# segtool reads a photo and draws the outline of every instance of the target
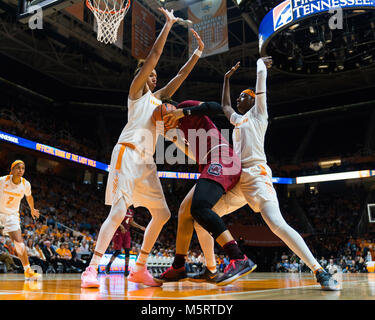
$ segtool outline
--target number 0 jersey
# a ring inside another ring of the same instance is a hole
[[[8,175],[6,176],[0,177],[0,214],[4,214],[11,215],[19,213],[20,203],[22,199],[25,195],[30,197],[31,193],[31,186],[29,182],[25,179],[21,177],[21,182],[17,185],[12,182],[12,175]]]

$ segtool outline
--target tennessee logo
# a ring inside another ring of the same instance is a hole
[[[223,175],[222,174],[223,169],[221,164],[211,164],[208,169],[208,174],[209,174],[217,176]]]
[[[273,17],[274,29],[275,31],[293,20],[293,13],[292,9],[291,0],[288,0],[283,2],[273,9]]]

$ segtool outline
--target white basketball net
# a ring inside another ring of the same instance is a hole
[[[86,4],[88,8],[92,11],[96,19],[97,25],[97,40],[102,43],[109,44],[115,43],[117,40],[118,30],[122,21],[128,10],[130,6],[130,0],[86,0]]]

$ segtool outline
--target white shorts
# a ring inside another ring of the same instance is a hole
[[[17,230],[21,229],[20,224],[20,219],[19,214],[6,214],[0,213],[0,225],[5,228],[4,229],[3,232],[6,233],[17,231]]]
[[[261,164],[263,165],[257,165],[247,168],[242,168],[242,171],[240,180],[234,188],[221,197],[221,198],[212,209],[220,216],[222,216],[230,213],[242,207],[248,203],[254,212],[260,212],[261,206],[265,201],[273,201],[278,203],[277,194],[273,186],[272,179],[272,171],[267,165]]]
[[[132,145],[117,144],[114,148],[112,153],[109,173],[107,183],[105,201],[105,205],[114,205],[123,196],[128,208],[131,204],[135,207],[142,206],[148,208],[168,208],[157,172],[156,164],[154,162],[150,163],[145,161]]]

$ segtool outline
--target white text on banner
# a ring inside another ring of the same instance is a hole
[[[204,57],[224,52],[229,50],[228,45],[228,35],[227,12],[226,0],[204,0],[188,6],[188,19],[192,21],[193,23],[192,27],[200,36],[205,45],[203,53],[201,57]],[[196,39],[189,32],[189,53],[192,54],[197,47]]]

